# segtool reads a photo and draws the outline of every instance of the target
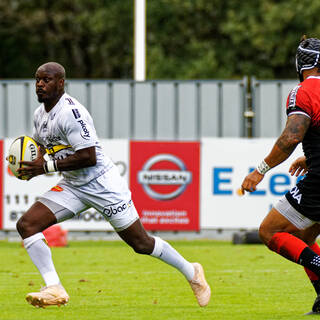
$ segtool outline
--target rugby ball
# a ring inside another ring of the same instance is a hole
[[[7,159],[9,163],[9,167],[11,171],[14,175],[20,179],[25,180],[29,177],[26,176],[22,177],[18,177],[18,173],[17,170],[23,166],[18,161],[31,161],[35,160],[38,156],[38,146],[36,142],[32,138],[28,136],[21,136],[16,138],[13,142],[9,148]]]

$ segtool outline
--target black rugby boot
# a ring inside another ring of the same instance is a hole
[[[314,302],[312,309],[313,310],[305,314],[306,315],[319,315],[320,317],[320,294],[318,294]]]

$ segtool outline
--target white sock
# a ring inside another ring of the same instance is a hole
[[[38,269],[45,282],[46,286],[55,285],[60,283],[59,278],[55,270],[52,259],[51,250],[43,240],[46,239],[42,233],[38,233],[23,240],[25,247],[31,259],[35,265]]]
[[[153,252],[152,251],[151,256],[157,257],[159,259],[176,268],[182,273],[183,273],[187,280],[192,280],[194,276],[194,269],[193,265],[182,257],[170,244],[158,237],[154,237],[155,241],[155,244]]]

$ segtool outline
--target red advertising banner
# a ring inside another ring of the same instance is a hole
[[[4,228],[3,227],[3,210],[4,202],[3,204],[4,194],[4,162],[4,146],[3,148],[4,143],[3,140],[0,140],[0,229]]]
[[[199,182],[200,162],[200,142],[150,142],[132,141],[130,144],[130,186],[132,193],[132,198],[139,213],[142,222],[147,230],[186,230],[199,231],[199,202],[200,186]]]

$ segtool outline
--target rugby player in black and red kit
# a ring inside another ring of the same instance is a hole
[[[308,39],[304,36],[298,47],[296,55],[296,68],[301,82],[290,92],[287,101],[287,122],[284,130],[265,159],[259,164],[255,170],[246,176],[241,186],[242,191],[253,192],[262,180],[267,171],[284,161],[289,157],[299,143],[302,142],[304,155],[292,163],[289,170],[290,174],[298,176],[305,173],[304,179],[300,180],[271,210],[261,224],[259,231],[260,239],[271,249],[289,260],[304,266],[307,273],[317,293],[317,297],[314,303],[311,314],[320,314],[320,247],[315,241],[320,232],[320,95],[320,40],[315,38]]]

